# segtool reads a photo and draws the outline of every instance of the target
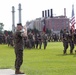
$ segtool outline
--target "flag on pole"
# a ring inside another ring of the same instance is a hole
[[[74,5],[72,5],[72,16],[70,21],[71,23],[71,29],[74,33],[75,27],[75,22],[76,24],[75,19],[74,9]]]
[[[43,32],[47,31],[45,29],[45,24],[43,27]]]

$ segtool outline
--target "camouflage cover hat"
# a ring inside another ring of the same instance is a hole
[[[22,23],[18,23],[17,26],[20,25],[22,26]]]

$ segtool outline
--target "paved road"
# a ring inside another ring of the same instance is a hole
[[[15,74],[15,71],[11,69],[0,69],[0,75],[22,75],[20,74]],[[21,74],[24,75],[26,74]]]

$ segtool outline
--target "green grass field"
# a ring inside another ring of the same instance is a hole
[[[32,50],[25,49],[24,52],[24,61],[21,67],[21,70],[25,72],[26,74],[27,75],[76,75],[76,57],[75,53],[72,55],[70,55],[70,52],[68,47],[67,54],[68,55],[63,55],[63,46],[62,42],[51,42],[50,44],[49,42],[46,50],[43,49],[43,46],[41,50],[39,49],[30,49]],[[14,65],[15,59],[14,49],[11,47],[6,46],[8,45],[0,45],[0,67],[1,69],[5,68],[9,68],[14,69]]]

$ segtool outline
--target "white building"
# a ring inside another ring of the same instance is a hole
[[[41,18],[38,18],[29,22],[26,22],[27,29],[37,29],[38,31],[42,31],[43,26],[42,25]]]

